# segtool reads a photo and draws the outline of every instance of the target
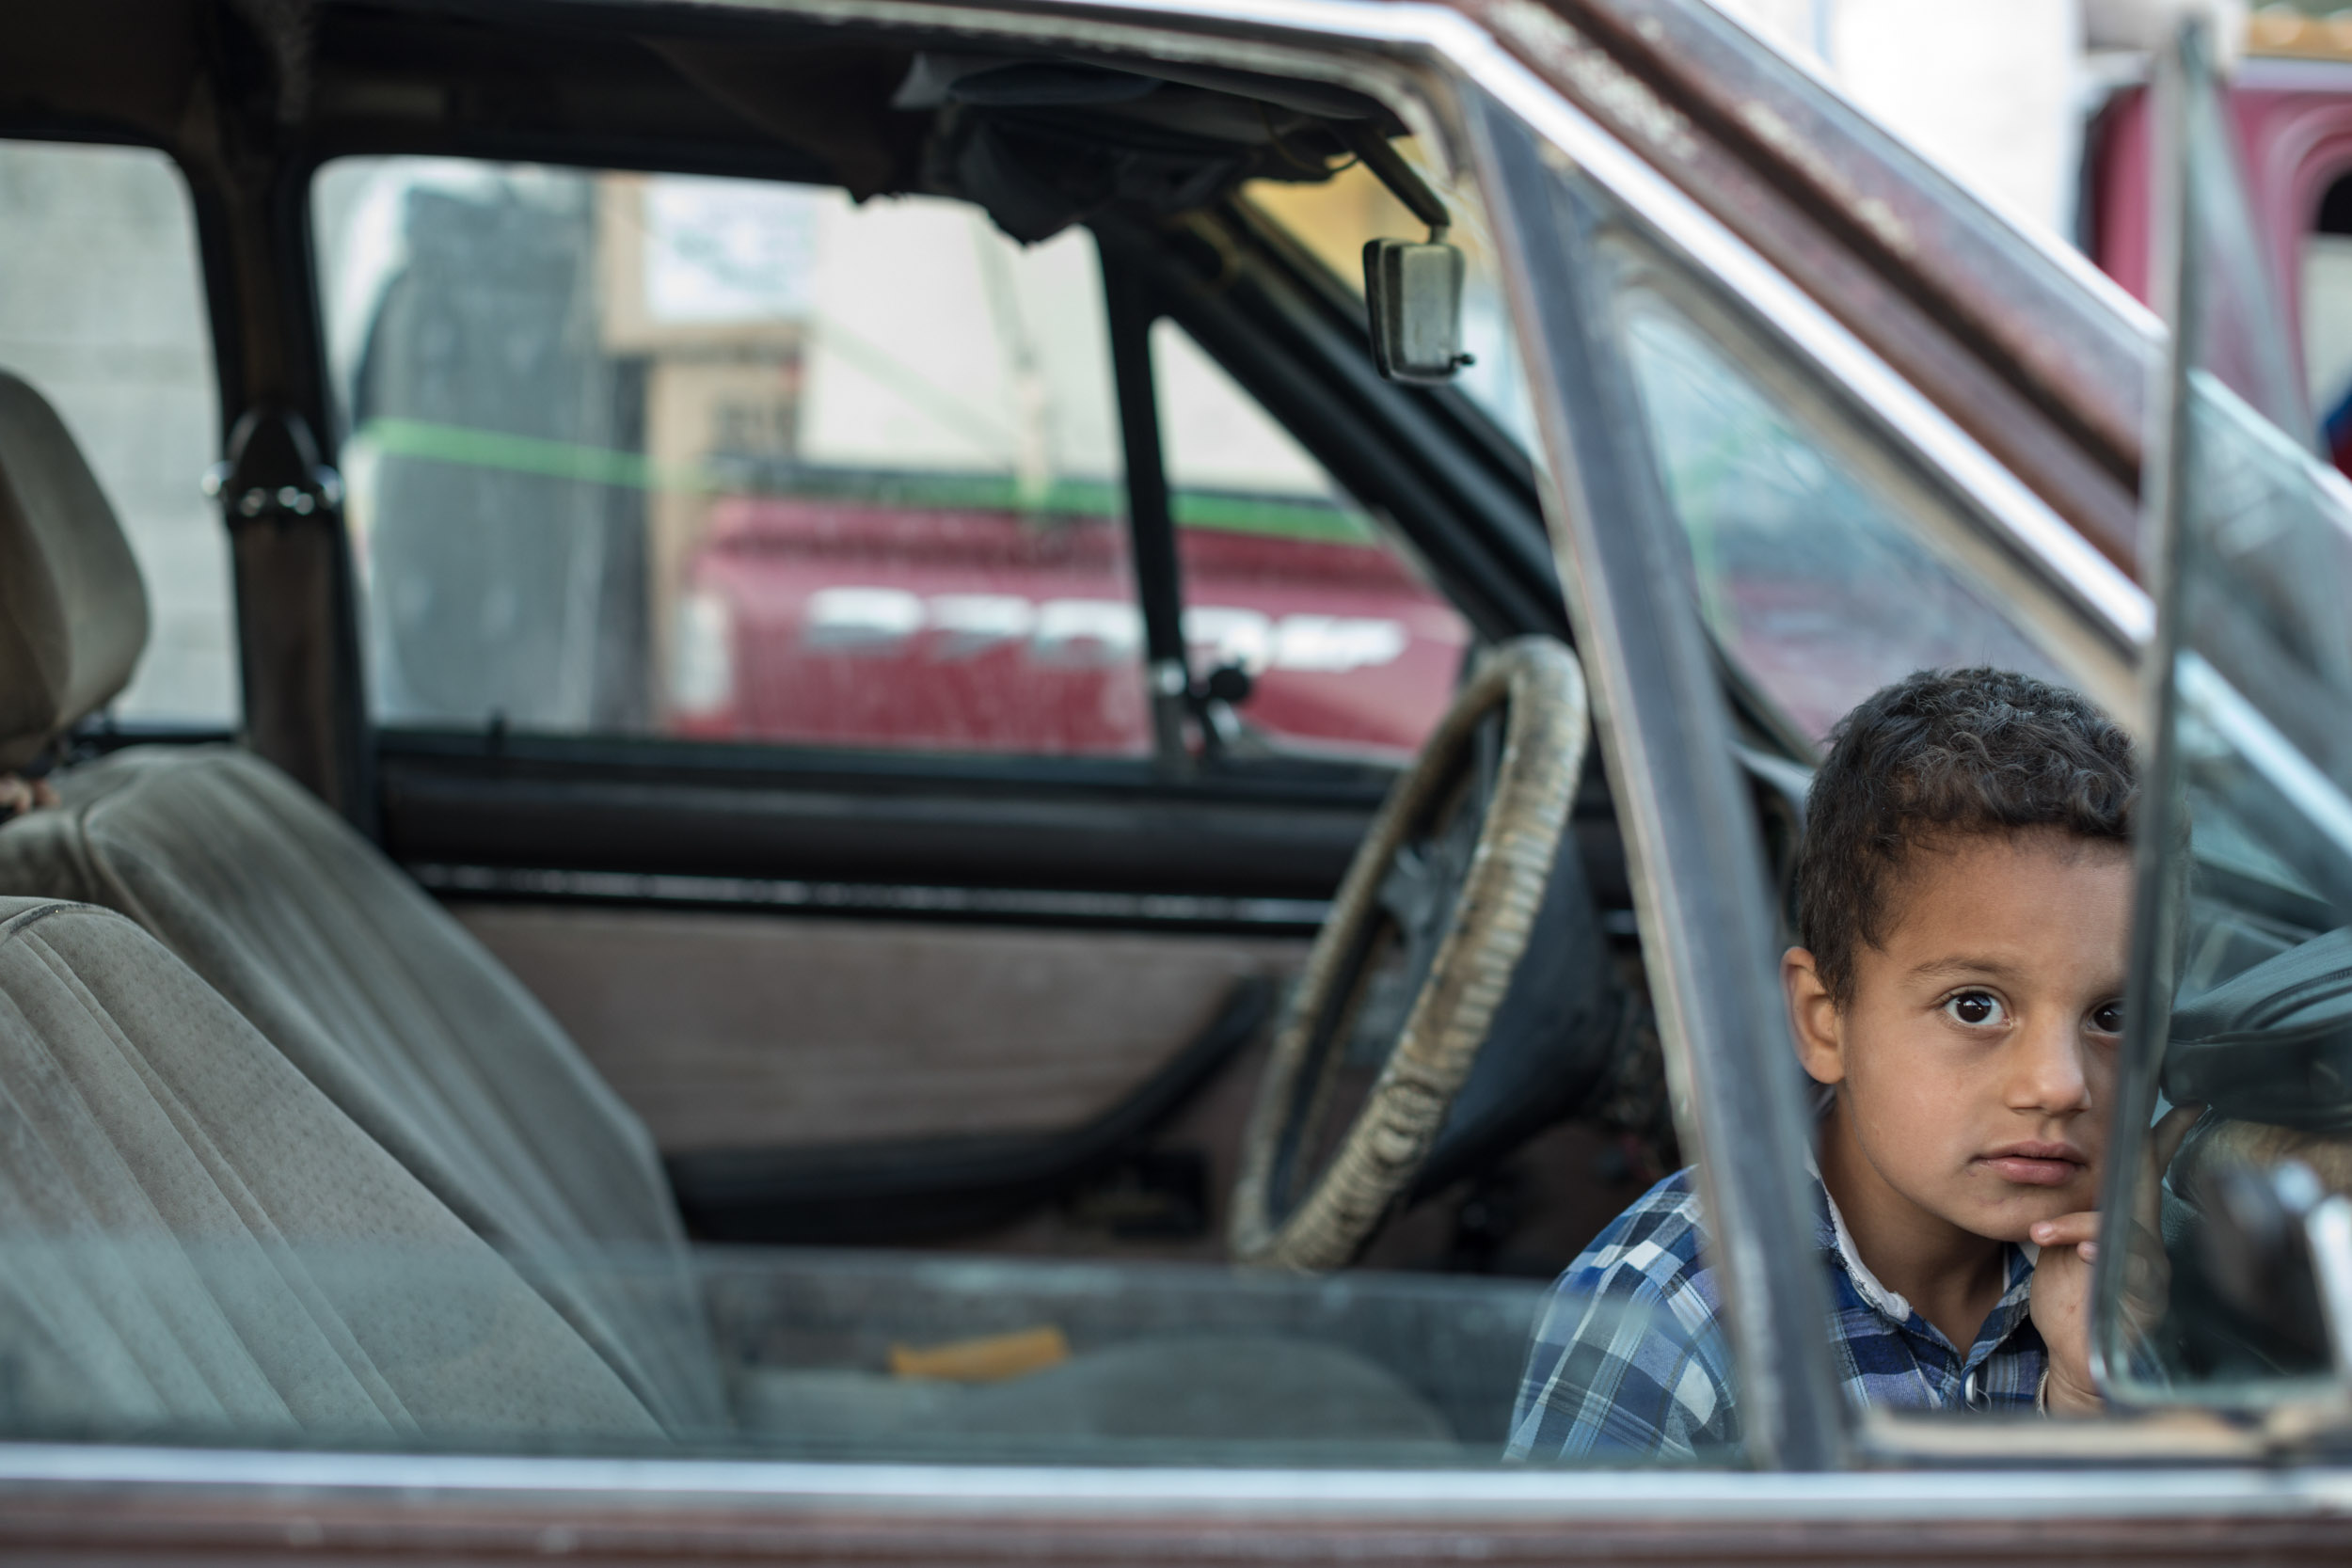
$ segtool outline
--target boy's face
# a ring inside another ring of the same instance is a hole
[[[2018,834],[1975,834],[1913,852],[1889,892],[1891,922],[1883,948],[1858,947],[1851,1003],[1837,1008],[1814,974],[1810,954],[1794,948],[1784,963],[1801,1055],[1814,1079],[1838,1085],[1846,1132],[1876,1176],[1908,1203],[1978,1237],[2022,1242],[2033,1223],[2094,1207],[2106,1107],[2115,1079],[2133,887],[2129,848],[2038,829]]]

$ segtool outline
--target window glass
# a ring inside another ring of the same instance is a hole
[[[220,449],[218,393],[192,208],[183,180],[166,154],[143,149],[0,141],[0,218],[8,241],[0,250],[0,365],[33,385],[57,408],[121,521],[145,581],[151,608],[150,641],[131,682],[110,710],[119,720],[233,727],[240,712],[227,533],[199,483]]]
[[[965,205],[920,198],[854,204],[841,192],[773,183],[396,158],[342,160],[321,172],[314,200],[333,368],[344,412],[352,518],[364,566],[373,703],[382,722],[985,752],[1141,755],[1150,743],[1097,261],[1083,231],[1023,249]]]
[[[1445,202],[1454,219],[1447,237],[1466,257],[1461,346],[1472,358],[1453,382],[1534,460],[1540,461],[1540,446],[1534,436],[1533,402],[1503,295],[1495,242],[1473,181],[1443,171],[1413,137],[1391,144]],[[1291,233],[1359,296],[1363,286],[1362,249],[1373,237],[1424,238],[1427,231],[1367,167],[1359,162],[1317,184],[1259,180],[1245,186],[1246,198]]]
[[[2170,1015],[2134,1045],[2145,1076],[2133,1104],[2152,1122],[2181,1105],[2199,1108],[2160,1183],[2153,1162],[2139,1168],[2138,1209],[2161,1222],[2139,1232],[2128,1308],[2109,1317],[2110,1360],[2144,1395],[2192,1392],[2234,1402],[2315,1392],[2352,1346],[2352,1294],[2328,1297],[2329,1248],[2343,1286],[2352,1286],[2352,651],[2340,610],[2342,585],[2352,578],[2352,517],[2340,496],[2312,483],[2305,454],[2215,381],[2201,382],[2192,418],[2197,454],[2172,697],[2177,784],[2163,791],[2142,830],[2172,844],[2170,936],[2153,986]]]
[[[2048,660],[1994,606],[1998,599],[1930,547],[1901,508],[1833,442],[1797,418],[1792,403],[1665,299],[1646,292],[1628,296],[1624,338],[1645,405],[1670,505],[1687,531],[1701,616],[1728,657],[1807,736],[1819,740],[1856,702],[1889,682],[1922,668],[1987,664],[2061,680]]]
[[[1152,328],[1152,354],[1186,604],[1184,624],[1196,674],[1235,665],[1251,676],[1249,696],[1234,706],[1232,744],[1402,758],[1414,753],[1448,706],[1471,637],[1466,622],[1429,586],[1373,517],[1338,488],[1327,473],[1174,323],[1161,321]]]
[[[2352,574],[2352,503],[2340,478],[2312,460],[2283,332],[2272,315],[2269,270],[2246,211],[2225,100],[2189,44],[2184,44],[2177,105],[2185,220],[2168,240],[2192,314],[2174,328],[2189,365],[2183,405],[2163,421],[2185,449],[2167,453],[2177,506],[2151,527],[2162,589],[2152,664],[2163,706],[2137,829],[2161,876],[2139,891],[2118,1159],[2130,1176],[2128,1245],[2102,1249],[2099,1332],[2110,1378],[2141,1401],[2195,1398],[2237,1406],[2311,1400],[2335,1411],[2352,1358],[2352,630],[2342,607]]]
[[[96,1230],[0,1239],[9,1310],[0,1320],[0,1354],[16,1378],[0,1427],[9,1440],[117,1441],[298,1449],[1004,1464],[1450,1467],[1500,1465],[1540,1285],[1476,1275],[1351,1274],[1343,1283],[1264,1270],[751,1247],[511,1260],[469,1236],[415,1184],[398,1177],[373,1193],[336,1182],[360,1214],[406,1208],[400,1241],[333,1244],[315,1236],[255,1245]],[[633,1304],[623,1322],[579,1327],[547,1302]],[[1627,1300],[1595,1332],[1638,1335],[1645,1307]],[[65,1301],[74,1309],[44,1318],[21,1305]]]

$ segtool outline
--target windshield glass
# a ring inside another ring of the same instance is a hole
[[[1837,720],[1867,694],[1917,670],[1986,665],[2058,679],[2054,664],[2004,610],[1998,591],[1934,545],[1910,514],[1932,503],[1915,487],[1905,493],[1867,464],[1867,446],[1840,434],[1811,398],[1762,356],[1741,356],[1724,333],[1702,330],[1685,306],[1663,292],[1641,289],[1623,298],[1624,341],[1645,406],[1669,504],[1689,540],[1693,590],[1703,620],[1724,653],[1806,738],[1820,742]]]

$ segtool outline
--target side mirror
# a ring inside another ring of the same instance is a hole
[[[1448,243],[1375,239],[1364,246],[1365,293],[1373,357],[1379,373],[1388,380],[1413,385],[1438,385],[1451,381],[1458,370],[1473,361],[1459,349],[1465,264],[1462,251]]]

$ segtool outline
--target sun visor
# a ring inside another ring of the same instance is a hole
[[[147,599],[134,557],[109,504],[63,422],[42,396],[19,378],[0,372],[0,771],[14,770],[34,758],[53,737],[113,699],[128,682],[145,645],[149,626]]]

